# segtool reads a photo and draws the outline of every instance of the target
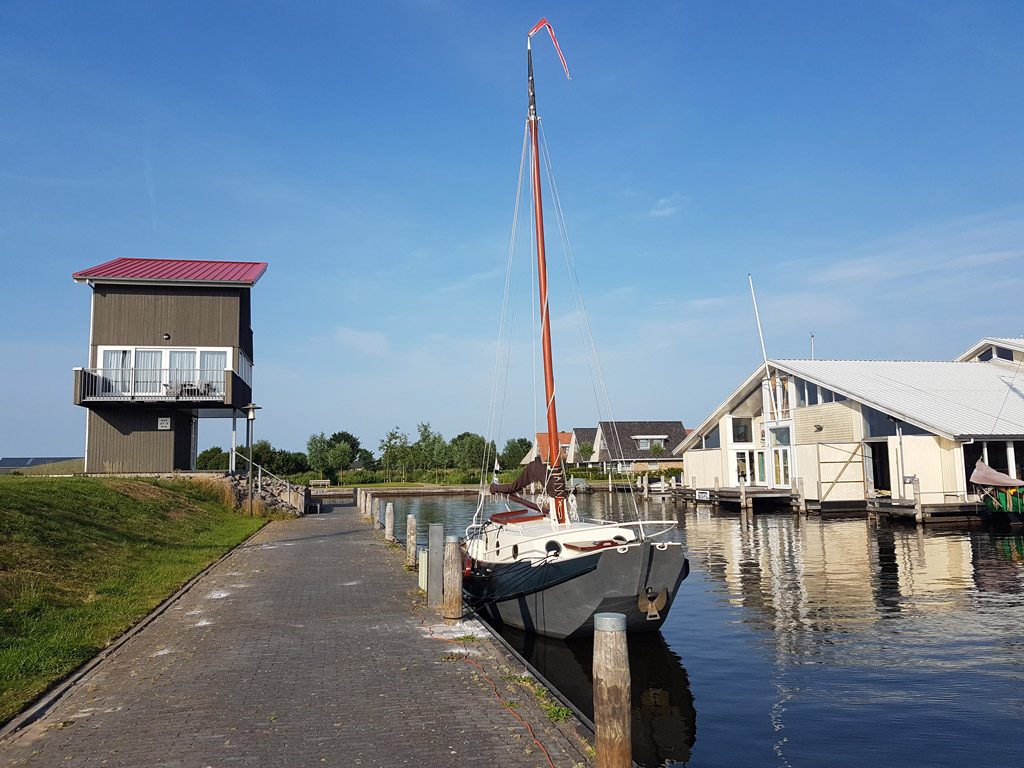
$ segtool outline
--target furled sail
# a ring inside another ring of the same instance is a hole
[[[1006,474],[993,469],[979,459],[976,464],[971,476],[970,482],[978,485],[986,486],[1007,487],[1019,487],[1024,486],[1024,480],[1015,479]]]
[[[548,467],[538,457],[526,465],[521,473],[511,483],[491,483],[489,489],[491,494],[499,495],[506,495],[532,509],[545,512],[537,505],[517,494],[532,483],[540,483],[543,487],[546,494],[551,497],[565,497],[565,482],[563,470],[561,466],[556,467],[554,471],[549,473]]]

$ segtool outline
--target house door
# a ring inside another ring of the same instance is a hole
[[[153,395],[162,394],[162,350],[156,350],[138,349],[135,354],[135,390],[137,394],[148,394]]]
[[[791,483],[791,464],[790,427],[775,427],[770,429],[771,434],[773,473],[773,483],[775,487],[789,487]]]
[[[131,351],[126,349],[109,349],[103,351],[102,358],[101,385],[101,393],[109,395],[129,394],[131,383]]]
[[[888,445],[884,440],[880,442],[865,442],[865,448],[870,456],[870,462],[869,489],[874,491],[876,495],[888,497],[892,497],[892,487]]]

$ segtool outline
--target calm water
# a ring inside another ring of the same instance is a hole
[[[693,568],[659,636],[631,638],[634,722],[634,758],[643,765],[739,766],[1024,766],[1024,538],[981,532],[949,532],[873,526],[865,520],[800,520],[792,515],[716,516],[705,510],[652,501],[642,507],[642,516],[678,518],[677,537],[686,543]],[[511,634],[507,637],[586,714],[590,709],[590,643],[567,644]],[[444,522],[447,534],[462,533],[476,499],[435,497],[395,499],[397,526],[404,528],[405,513],[416,513],[422,542],[429,522]],[[596,517],[619,517],[624,498],[601,493],[581,498],[581,511]]]

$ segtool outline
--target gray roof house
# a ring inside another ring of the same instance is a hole
[[[597,427],[589,428],[574,428],[572,431],[572,438],[568,450],[566,460],[567,464],[582,465],[588,465],[596,462],[594,455],[595,440],[597,432]],[[590,453],[585,453],[580,447],[589,445],[591,449]]]
[[[594,440],[594,460],[605,465],[613,465],[616,471],[629,472],[657,471],[681,468],[683,463],[672,454],[672,449],[686,437],[686,431],[682,421],[601,421],[598,426]]]

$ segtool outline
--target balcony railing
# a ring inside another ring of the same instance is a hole
[[[114,401],[137,400],[168,401],[186,400],[191,401],[223,401],[225,396],[225,381],[232,371],[195,369],[144,369],[130,368],[110,369],[84,368],[83,372],[81,400],[99,400]]]

